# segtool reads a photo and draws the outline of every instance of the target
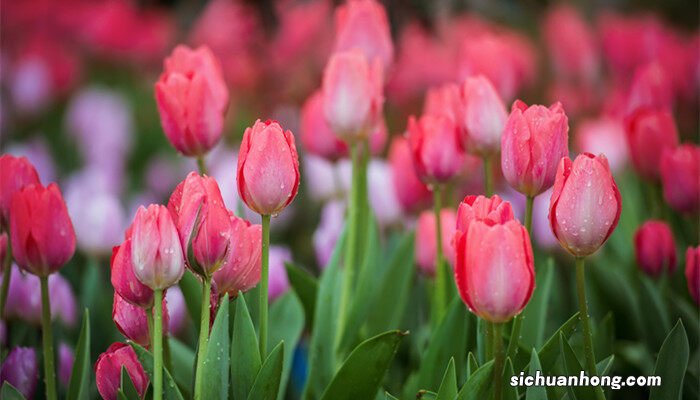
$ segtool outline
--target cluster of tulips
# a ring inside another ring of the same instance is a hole
[[[461,69],[472,72],[459,81],[430,84],[421,114],[405,119],[405,133],[391,139],[387,166],[393,178],[380,189],[370,179],[373,157],[381,152],[389,133],[384,114],[386,81],[394,82],[394,47],[386,10],[376,0],[351,0],[337,8],[334,42],[318,87],[299,110],[300,135],[262,117],[244,130],[237,156],[224,162],[231,183],[208,174],[212,157],[225,132],[231,100],[224,64],[209,46],[177,45],[166,59],[153,89],[163,134],[175,150],[198,167],[171,189],[166,204],[141,205],[111,252],[109,281],[113,290],[112,321],[126,341],[114,343],[93,360],[89,337],[101,334],[88,302],[75,348],[61,343],[56,364],[52,326],[57,316],[72,326],[77,318],[71,286],[59,273],[76,252],[76,230],[59,185],[43,183],[30,159],[6,153],[0,157],[1,338],[0,398],[34,398],[39,374],[36,353],[28,346],[6,347],[16,317],[41,325],[45,398],[88,399],[93,381],[103,399],[283,399],[289,392],[308,400],[396,398],[391,393],[443,400],[482,398],[518,400],[523,393],[506,383],[520,371],[563,371],[571,375],[601,376],[609,373],[615,357],[601,344],[611,323],[596,326],[589,314],[585,260],[605,245],[621,221],[624,202],[614,176],[618,156],[581,152],[571,157],[566,100],[547,106],[515,100],[508,111],[507,102],[530,73],[517,38],[505,34],[486,48],[504,57],[508,77],[475,62]],[[640,270],[659,281],[660,289],[644,279],[641,287],[654,293],[650,311],[669,314],[664,298],[677,263],[674,223],[697,246],[700,203],[700,146],[681,142],[673,113],[678,90],[658,62],[637,69],[620,111],[623,141],[642,186],[650,191],[648,213],[657,216],[638,227],[631,243]],[[348,173],[332,172],[334,184],[344,187],[336,225],[316,234],[314,242],[331,244],[318,278],[292,263],[271,262],[271,224],[297,197],[302,179],[316,180],[322,166],[309,163],[301,171],[295,136],[299,138],[305,152],[329,163],[349,157]],[[697,311],[685,298],[700,304],[700,247],[687,247],[684,292],[672,294],[681,300],[681,322],[672,329],[666,316],[655,370],[666,386],[650,390],[654,398],[678,398],[698,392],[682,385],[700,371],[690,366],[687,332],[700,330]],[[548,304],[552,301],[553,259],[533,246],[534,220],[545,215],[551,235],[574,260],[577,312],[544,343]],[[583,101],[595,62],[582,57],[572,66],[566,48],[553,45],[562,75],[560,89]],[[397,240],[384,240],[380,233],[381,203],[371,199],[374,191],[392,190],[392,199],[407,214],[416,214]],[[607,387],[527,389],[526,399],[610,399]],[[383,383],[405,336],[417,336],[405,358],[419,357],[416,372],[402,367],[390,374],[405,378],[405,387],[391,387]],[[185,312],[196,322],[194,351],[173,336]],[[567,35],[588,37],[569,8],[561,8],[559,18],[572,23]],[[239,203],[233,208],[223,194],[229,185],[236,185]],[[298,372],[297,353],[303,353],[309,371]],[[597,270],[596,279],[617,279]],[[580,342],[570,339],[580,324]],[[99,219],[112,207],[101,205]],[[677,356],[678,368],[667,365]],[[421,277],[412,289],[416,270]]]

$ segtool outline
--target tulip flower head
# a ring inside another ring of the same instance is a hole
[[[375,0],[350,0],[336,9],[335,19],[336,25],[336,33],[334,51],[338,52],[356,49],[361,50],[368,60],[378,59],[386,71],[392,62],[394,52],[389,23],[385,10],[381,4]]]
[[[335,135],[325,118],[324,111],[324,107],[323,92],[319,90],[310,96],[305,102],[301,110],[300,121],[302,133],[301,140],[305,150],[309,153],[333,161],[346,155],[348,150],[346,144],[339,137]]]
[[[686,261],[685,274],[689,292],[696,303],[696,304],[700,305],[700,246],[696,247],[689,247],[686,252]]]
[[[437,256],[436,232],[436,227],[435,214],[431,209],[420,214],[416,227],[415,246],[415,260],[420,272],[431,278],[435,277]],[[455,232],[456,216],[453,210],[447,209],[443,209],[440,213],[441,224],[442,252],[451,265],[454,265],[455,255],[451,240]]]
[[[653,277],[658,277],[667,270],[670,275],[676,269],[676,258],[675,243],[671,229],[665,222],[657,220],[649,220],[639,227],[634,236],[635,252],[637,263],[644,272]]]
[[[481,156],[486,156],[499,153],[501,149],[501,138],[508,115],[504,104],[495,88],[489,80],[481,75],[466,79],[461,88],[461,108],[458,115],[464,147],[471,153]]]
[[[672,208],[679,212],[690,214],[697,213],[700,209],[700,147],[692,144],[685,144],[672,149],[668,148],[663,151],[660,162],[660,169],[664,198]]]
[[[415,170],[420,180],[429,185],[448,182],[457,176],[462,170],[464,163],[464,152],[459,144],[458,131],[455,122],[446,116],[425,114],[419,119],[410,116],[408,123],[407,134]]]
[[[35,350],[30,347],[16,347],[10,351],[4,360],[0,369],[0,387],[6,382],[14,386],[26,399],[32,399],[38,383],[39,375],[39,368]]]
[[[664,150],[675,148],[679,142],[678,135],[673,117],[670,112],[663,110],[647,109],[646,108],[637,111],[626,119],[626,136],[632,163],[637,173],[642,177],[648,180],[657,181],[660,177],[660,161]]]
[[[153,306],[153,290],[149,287],[143,284],[136,276],[134,272],[134,267],[131,254],[131,228],[127,232],[127,238],[121,245],[113,248],[111,260],[111,283],[116,293],[126,301],[136,306],[147,309]]]
[[[112,318],[119,331],[128,339],[145,347],[149,347],[151,340],[151,336],[148,325],[147,312],[152,312],[152,309],[145,309],[132,305],[115,292],[114,296],[112,312]],[[165,332],[167,331],[169,316],[165,301],[164,299],[162,305],[164,325],[166,327]]]
[[[549,216],[550,225],[554,235],[564,248],[576,257],[585,257],[595,252],[609,237],[616,227],[620,217],[622,204],[620,194],[604,155],[595,156],[589,153],[579,154],[573,162],[567,157],[562,159],[557,170],[556,179],[550,203]]]
[[[406,212],[410,212],[418,210],[426,205],[430,204],[432,197],[431,193],[427,186],[418,178],[413,163],[410,145],[407,138],[401,137],[395,137],[392,141],[389,150],[388,159],[391,169],[393,179],[392,180],[397,198],[402,208]]]
[[[6,227],[9,223],[9,218],[11,203],[13,195],[24,187],[33,184],[40,184],[39,176],[33,165],[24,157],[15,157],[9,154],[3,154],[0,158],[0,227]]]
[[[254,225],[247,221],[237,217],[231,213],[229,217],[232,234],[231,238],[232,246],[221,268],[213,274],[213,280],[220,297],[227,293],[232,297],[236,297],[239,292],[245,292],[257,285],[261,276],[261,253],[262,231],[261,225]]]
[[[246,129],[239,152],[237,171],[237,184],[240,197],[250,209],[262,215],[277,215],[293,201],[297,193],[300,179],[298,157],[293,134],[288,130],[283,130],[279,123],[272,121],[262,122],[258,119],[253,126]]]
[[[121,343],[114,343],[103,353],[98,358],[94,368],[96,384],[99,394],[106,400],[116,400],[118,391],[121,386],[121,374],[122,366],[126,370],[140,397],[142,397],[145,393],[149,380],[132,347],[127,344]]]

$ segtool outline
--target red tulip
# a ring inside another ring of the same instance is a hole
[[[121,369],[124,367],[135,387],[140,397],[144,396],[149,380],[142,366],[138,360],[135,351],[129,345],[122,343],[113,343],[106,351],[99,356],[94,367],[95,371],[96,386],[103,399],[108,400],[117,400],[117,390],[121,387]]]
[[[410,146],[407,139],[403,137],[395,137],[392,141],[389,150],[388,158],[392,172],[394,189],[397,197],[404,211],[415,211],[420,209],[431,202],[432,196],[430,191],[424,183],[417,177],[413,163]]]
[[[464,164],[464,153],[459,143],[458,130],[455,122],[446,116],[425,114],[418,120],[413,116],[409,118],[407,132],[415,169],[419,179],[427,184],[444,183],[450,181],[460,173]]]
[[[301,140],[307,152],[324,158],[333,161],[346,155],[347,153],[347,145],[335,135],[325,118],[324,113],[323,91],[317,91],[306,100],[301,110],[300,121],[302,133]]]
[[[660,176],[659,166],[662,153],[667,149],[672,149],[677,146],[679,142],[678,135],[673,117],[668,111],[652,109],[641,109],[630,116],[626,121],[626,135],[632,162],[638,174],[644,178],[651,180],[658,180]]]
[[[529,107],[518,99],[513,105],[502,136],[502,150],[501,165],[504,177],[514,189],[528,196],[534,197],[550,188],[554,182],[558,164],[561,158],[568,155],[568,119],[560,103],[556,103],[548,108],[540,105],[534,105]]]
[[[665,270],[670,274],[676,269],[676,254],[674,238],[671,229],[665,222],[657,220],[650,220],[641,225],[636,232],[634,238],[636,259],[638,264],[644,272],[653,277],[659,277]]]
[[[700,246],[696,247],[688,247],[686,254],[686,261],[685,274],[687,281],[689,291],[696,304],[700,305]]]
[[[217,144],[222,135],[225,113],[228,106],[229,97],[228,90],[224,81],[220,65],[208,47],[203,46],[193,50],[180,44],[164,62],[164,70],[155,86],[155,93],[162,126],[169,141],[181,153],[187,156],[203,156]]]
[[[195,172],[191,172],[184,181],[177,185],[168,202],[168,207],[178,231],[182,248],[186,255],[187,264],[191,270],[202,276],[210,276],[222,265],[231,245],[231,228],[228,211],[225,207],[218,184],[214,178],[207,176],[201,176]]]
[[[471,222],[467,231],[457,231],[454,242],[456,255],[455,278],[461,298],[473,313],[490,322],[506,322],[521,311],[530,299],[535,285],[534,262],[531,244],[527,230],[517,220],[509,220],[504,223],[494,223],[478,219]]]
[[[131,229],[129,229],[125,241],[119,246],[114,246],[111,259],[111,282],[115,292],[126,301],[136,306],[147,309],[153,306],[153,290],[142,283],[136,276],[134,272],[134,267],[132,259],[131,238]]]
[[[367,138],[380,120],[384,99],[382,93],[383,82],[381,65],[378,60],[371,62],[358,50],[334,53],[325,68],[323,76],[323,109],[326,120],[336,135],[347,142],[353,142]]]
[[[627,103],[627,113],[630,114],[641,109],[671,109],[673,104],[673,91],[672,84],[661,65],[657,63],[651,63],[636,69],[630,88]]]
[[[262,230],[261,225],[255,225],[230,213],[230,221],[232,234],[231,239],[233,245],[222,267],[212,275],[218,294],[222,296],[227,293],[232,297],[236,297],[239,291],[246,292],[255,286],[259,282],[261,274],[261,252]]]
[[[18,266],[28,272],[41,277],[46,276],[56,271],[61,267],[72,257],[75,250],[76,240],[72,224],[64,201],[59,188],[53,183],[46,188],[40,185],[29,185],[18,192],[13,196],[10,211],[10,231],[13,256]]]
[[[622,206],[620,194],[611,173],[605,155],[595,156],[589,153],[582,153],[573,162],[567,157],[562,159],[557,170],[556,179],[550,203],[549,219],[553,234],[564,248],[576,257],[583,257],[594,253],[605,242],[615,229],[619,220]]]
[[[298,157],[293,134],[289,131],[284,131],[279,123],[270,121],[263,123],[259,120],[251,127],[246,129],[240,149],[238,158],[237,177],[238,192],[241,198],[250,209],[262,215],[277,215],[292,202],[297,194],[300,178]]]
[[[147,316],[146,312],[152,312],[150,308],[146,309],[132,305],[115,292],[113,301],[112,318],[119,331],[128,339],[146,347],[150,346],[151,336],[149,330]],[[162,305],[163,325],[165,328],[164,332],[167,332],[169,319],[169,315],[165,300],[164,299]]]
[[[687,213],[697,213],[700,209],[700,147],[692,144],[679,145],[674,149],[666,148],[661,156],[660,165],[661,180],[663,185],[664,197],[671,207],[680,212]]]
[[[508,115],[504,104],[498,93],[490,81],[482,75],[466,79],[461,88],[461,108],[458,114],[458,122],[462,128],[463,140],[466,149],[471,153],[483,156],[500,153],[501,147],[501,138]]]
[[[435,276],[437,255],[435,214],[430,210],[420,214],[416,227],[415,246],[415,257],[416,263],[422,273],[431,278]],[[453,210],[447,209],[443,209],[440,213],[442,247],[442,251],[448,261],[452,264],[455,258],[454,251],[451,240],[455,232],[455,226],[456,216]]]
[[[165,289],[177,283],[181,278],[184,272],[184,257],[176,227],[168,210],[165,206],[152,204],[147,208],[140,206],[133,222],[131,236],[131,254],[134,273],[139,281],[153,290]]]
[[[13,195],[24,187],[33,184],[40,184],[39,177],[33,165],[24,157],[15,157],[9,154],[0,155],[0,227],[9,225],[9,216],[11,203]]]
[[[504,224],[508,221],[515,219],[513,211],[510,203],[501,199],[497,194],[489,198],[481,195],[477,196],[469,195],[459,205],[457,214],[456,225],[456,230],[466,233],[471,223],[478,220],[491,224]]]
[[[352,0],[336,8],[336,33],[334,51],[338,52],[357,49],[362,51],[368,60],[378,59],[382,64],[385,70],[390,66],[393,58],[393,45],[387,16],[383,6],[375,0]]]

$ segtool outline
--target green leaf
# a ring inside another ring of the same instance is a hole
[[[228,397],[229,381],[229,318],[228,295],[227,293],[221,301],[217,314],[212,327],[206,352],[205,361],[202,366],[203,370],[203,377],[206,377],[206,384],[202,385],[202,398],[207,399],[223,399]]]
[[[163,367],[163,400],[184,400],[176,384],[167,368]],[[129,344],[134,350],[141,365],[151,381],[153,380],[153,372],[154,368],[153,363],[153,355],[141,346],[130,341]]]
[[[457,398],[459,400],[476,400],[491,399],[491,388],[493,384],[493,371],[494,367],[493,359],[476,370],[469,378],[460,391]]]
[[[235,301],[235,314],[232,339],[230,361],[232,398],[235,400],[246,400],[249,393],[261,368],[261,360],[257,338],[253,323],[250,316],[244,296],[239,295]]]
[[[441,384],[436,397],[437,400],[454,400],[458,393],[457,381],[456,374],[454,358],[451,358],[442,380]]]
[[[596,370],[599,376],[603,376],[608,375],[611,369],[614,362],[615,357],[613,353],[611,355],[604,359],[600,361],[596,364]]]
[[[291,286],[301,302],[304,309],[304,314],[306,317],[306,324],[310,331],[313,326],[313,318],[315,309],[317,292],[318,292],[318,280],[312,275],[302,268],[292,263],[285,263],[288,278]]]
[[[659,353],[653,375],[661,377],[661,386],[650,387],[650,400],[677,400],[681,398],[684,376],[687,367],[689,356],[689,348],[688,339],[682,322],[679,320],[664,341]]]
[[[390,394],[389,392],[385,392],[385,400],[399,400],[398,398]]]
[[[284,348],[284,343],[280,342],[271,352],[262,366],[258,374],[247,398],[249,400],[271,400],[277,398],[283,366]]]
[[[502,394],[504,400],[518,400],[518,393],[517,386],[510,386],[510,378],[515,375],[512,362],[509,357],[508,359],[507,357],[504,367],[503,375],[501,376],[502,386]]]
[[[552,371],[560,353],[561,346],[559,342],[559,338],[561,334],[567,339],[572,335],[579,323],[579,313],[577,312],[558,329],[542,347],[538,353],[538,356],[540,360],[543,372],[548,372]]]
[[[182,291],[188,313],[192,321],[200,321],[200,315],[201,311],[200,309],[202,301],[202,285],[198,279],[191,273],[184,273],[179,283],[179,286]],[[193,324],[197,333],[199,329],[199,324]]]
[[[173,337],[169,337],[168,342],[170,349],[172,375],[179,387],[184,397],[189,398],[192,391],[192,373],[196,355],[193,350],[175,338]]]
[[[302,305],[296,294],[292,291],[289,291],[274,302],[270,308],[270,335],[268,341],[268,349],[274,344],[282,341],[287,344],[284,349],[284,358],[283,369],[278,396],[279,400],[283,399],[286,389],[291,367],[294,352],[304,327],[304,310]]]
[[[125,366],[122,366],[120,374],[120,389],[119,387],[120,396],[125,399],[132,400],[140,400],[140,396],[130,376],[127,371]]]
[[[70,400],[79,400],[88,399],[89,394],[90,380],[92,374],[90,360],[90,325],[89,310],[86,308],[84,312],[82,324],[75,352],[74,362],[71,373],[71,377],[69,383],[66,398]]]
[[[663,343],[666,333],[671,330],[670,320],[667,309],[661,297],[658,287],[647,277],[640,274],[639,278],[642,286],[639,298],[640,304],[640,308],[646,312],[641,322],[644,324],[644,331],[651,349],[656,349]]]
[[[554,279],[554,260],[550,257],[545,264],[541,266],[536,275],[536,284],[537,290],[534,291],[531,299],[522,314],[521,341],[529,347],[537,347],[541,346],[544,340],[546,321],[551,300],[552,287]]]
[[[382,380],[392,361],[402,339],[407,333],[396,330],[387,332],[366,340],[358,345],[350,354],[326,389],[321,400],[344,400],[367,399],[373,398],[379,389]]]
[[[561,352],[563,358],[566,374],[570,376],[577,376],[584,370],[577,358],[574,352],[563,333],[559,333],[559,337]],[[573,387],[569,387],[569,392],[572,399],[585,400],[596,398],[594,389],[590,386],[577,386]]]
[[[608,313],[597,326],[595,331],[593,340],[596,359],[602,359],[614,352],[613,348],[615,339],[614,332],[614,322],[612,313]]]
[[[544,386],[537,386],[533,385],[526,388],[526,400],[547,400],[548,398],[546,390]],[[531,352],[530,365],[529,363],[528,375],[533,377],[533,380],[536,375],[536,371],[540,371],[541,374],[544,375],[537,353],[537,351],[533,348]]]
[[[420,390],[415,396],[417,400],[436,400],[437,398],[437,393],[427,390]]]
[[[467,366],[467,378],[469,378],[479,367],[478,362],[476,358],[472,352],[470,351],[468,355]]]
[[[21,392],[20,392],[12,385],[6,381],[2,384],[2,388],[0,390],[0,400],[25,400],[25,398]]]

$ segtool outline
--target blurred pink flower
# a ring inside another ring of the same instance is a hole
[[[285,266],[285,262],[291,262],[293,259],[291,250],[289,248],[281,246],[271,246],[269,250],[269,277],[268,298],[271,303],[288,291],[290,287]]]
[[[187,322],[187,311],[184,296],[179,286],[173,286],[167,290],[165,297],[167,308],[167,313],[163,313],[168,316],[168,321],[167,331],[172,335],[176,335],[182,332]]]
[[[345,217],[345,203],[341,199],[327,202],[321,211],[321,215],[319,223],[313,235],[313,242],[317,263],[320,269],[324,270],[330,260],[340,234],[343,228]]]
[[[391,168],[388,162],[380,159],[373,159],[369,161],[367,171],[369,203],[380,227],[394,224],[400,222],[402,218],[402,210],[395,191],[394,178]]]
[[[559,78],[581,81],[591,84],[597,79],[599,72],[600,55],[597,40],[592,29],[576,9],[568,5],[560,5],[550,8],[544,20],[543,35],[555,72]]]
[[[390,68],[393,58],[393,44],[387,15],[383,5],[375,0],[350,0],[337,8],[335,14],[335,22],[336,26],[334,52],[343,52],[359,48],[371,63],[376,59],[380,61],[385,72]]]
[[[417,222],[415,238],[415,262],[421,272],[431,278],[435,276],[437,251],[436,222],[435,215],[432,210],[428,210],[421,213]],[[440,213],[442,251],[446,260],[453,266],[455,261],[455,249],[452,243],[452,239],[456,231],[456,213],[450,209],[442,209]]]
[[[64,388],[68,388],[71,376],[73,366],[74,362],[74,353],[70,346],[64,342],[60,342],[58,350],[58,368],[57,368],[59,383],[60,381]]]
[[[11,143],[6,149],[6,153],[14,155],[16,157],[26,157],[35,168],[41,181],[44,182],[52,182],[56,181],[56,166],[49,146],[42,136],[40,135],[27,141]]]
[[[615,173],[621,172],[626,165],[629,157],[625,135],[624,125],[619,120],[603,116],[599,118],[580,121],[576,128],[575,141],[575,148],[577,152],[586,152],[594,154],[605,154],[607,158],[612,172]]]
[[[39,378],[39,367],[35,350],[30,347],[16,347],[12,349],[4,360],[0,369],[0,386],[7,382],[16,388],[25,398],[32,399],[36,390]]]

